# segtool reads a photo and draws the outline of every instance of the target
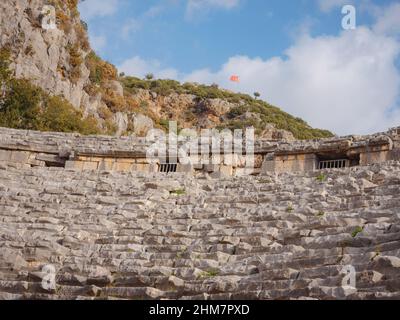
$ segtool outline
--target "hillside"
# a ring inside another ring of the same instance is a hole
[[[90,46],[87,34],[87,26],[81,19],[77,8],[78,0],[63,1],[59,0],[48,1],[40,0],[14,0],[0,3],[1,51],[0,62],[3,93],[0,100],[1,125],[15,128],[89,133],[145,135],[151,127],[166,128],[168,120],[177,120],[180,128],[240,128],[254,126],[258,135],[266,138],[287,140],[319,138],[333,136],[329,131],[311,128],[304,120],[294,117],[263,101],[254,99],[247,95],[229,92],[214,86],[207,86],[191,83],[182,84],[172,80],[145,80],[119,75],[116,68],[96,55]],[[55,6],[57,30],[46,30],[41,27],[43,17],[42,6],[49,3]]]

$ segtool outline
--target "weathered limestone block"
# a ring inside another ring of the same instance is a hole
[[[241,155],[235,154],[224,154],[223,157],[223,164],[229,166],[238,167],[242,167],[246,165],[246,157]]]
[[[134,163],[141,164],[149,164],[151,163],[150,159],[144,158],[138,158],[134,160],[136,162]]]
[[[252,167],[248,168],[235,168],[234,171],[234,175],[237,176],[248,176],[254,174],[258,174],[262,171],[261,170],[256,168],[251,168]]]
[[[360,165],[363,166],[370,165],[368,164],[381,163],[390,160],[390,151],[373,151],[369,152],[364,152],[360,154]]]
[[[273,160],[267,160],[267,159],[263,161],[261,169],[261,174],[263,175],[267,175],[267,174],[275,172],[275,161]]]
[[[134,129],[134,133],[138,136],[146,136],[147,133],[152,129],[154,125],[152,119],[146,116],[141,114],[138,114],[133,116],[132,120],[133,120]]]
[[[83,170],[83,167],[85,162],[81,161],[66,161],[65,168],[66,169],[81,171]]]
[[[215,172],[219,170],[219,165],[215,164],[206,164],[208,165],[204,165],[204,171],[210,173]]]
[[[0,150],[0,161],[10,161],[11,159],[11,152],[7,150]]]
[[[12,151],[10,161],[20,163],[28,163],[28,158],[29,160],[30,153],[25,151]]]
[[[192,173],[194,172],[194,168],[193,167],[191,164],[178,164],[177,167],[177,172],[186,173]]]
[[[133,163],[132,162],[128,162],[116,161],[113,166],[113,171],[126,172],[128,172],[132,170]]]
[[[36,158],[37,155],[35,153],[31,153],[28,160],[28,164],[30,164],[32,166],[39,166],[44,167],[46,164],[46,162],[38,160]]]
[[[105,158],[99,162],[99,167],[97,168],[101,171],[112,171],[113,169],[114,164],[114,160],[113,159]]]
[[[391,150],[388,154],[388,160],[400,160],[400,141],[399,144],[397,148],[393,150]]]
[[[146,164],[138,163],[140,164],[136,164],[136,170],[142,172],[150,172],[151,166],[150,164]]]
[[[228,165],[221,165],[220,168],[220,172],[223,176],[227,176],[228,177],[233,176],[233,167]]]
[[[87,161],[83,162],[83,170],[97,170],[99,165],[99,162],[98,162]]]
[[[285,172],[298,172],[311,171],[316,169],[317,162],[317,158],[315,154],[296,154],[294,155],[280,155],[275,157],[275,161],[274,168],[276,173]]]

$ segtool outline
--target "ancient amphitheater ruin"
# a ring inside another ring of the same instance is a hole
[[[251,175],[244,175],[240,157],[224,154],[220,164],[185,165],[169,162],[149,163],[146,157],[147,141],[142,138],[93,136],[0,129],[0,299],[366,299],[400,299],[400,127],[381,134],[288,143],[280,141],[255,141],[256,168]]]

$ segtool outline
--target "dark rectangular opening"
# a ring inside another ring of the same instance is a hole
[[[340,169],[344,168],[349,167],[359,166],[360,162],[360,154],[353,154],[349,156],[345,153],[341,153],[337,152],[333,153],[327,153],[323,153],[317,154],[318,163],[317,167],[319,170],[330,169]]]
[[[159,165],[159,172],[166,173],[173,173],[177,172],[177,164],[175,163],[164,163]]]
[[[352,167],[359,166],[360,164],[360,154],[358,154],[354,155],[354,156],[350,158],[350,167]]]
[[[322,170],[325,169],[337,169],[344,168],[348,166],[348,160],[346,159],[337,159],[335,160],[320,160],[318,164],[318,169]]]
[[[45,164],[46,167],[54,167],[65,168],[65,163],[55,162],[46,161]]]
[[[328,152],[324,153],[321,153],[317,154],[318,163],[317,165],[317,169],[321,170],[330,169],[340,169],[345,168],[350,166],[351,161],[347,155],[343,152]]]

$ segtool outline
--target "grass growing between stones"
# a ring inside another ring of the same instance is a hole
[[[215,277],[219,275],[220,271],[216,269],[211,269],[209,270],[208,270],[204,272],[202,272],[199,276],[199,278],[210,278]]]
[[[354,231],[353,231],[351,235],[352,235],[353,238],[356,238],[358,234],[361,234],[359,233],[363,232],[363,228],[359,226],[357,227],[356,227]]]
[[[269,184],[273,182],[269,179],[262,179],[258,181],[258,183],[263,184]]]
[[[187,248],[183,249],[176,254],[176,256],[178,259],[182,259],[187,252]]]
[[[178,195],[176,196],[184,195],[186,194],[186,190],[184,189],[180,189],[176,190],[170,191],[170,194],[173,195]]]
[[[286,210],[286,212],[291,213],[295,210],[294,209],[292,205],[289,205]]]
[[[380,245],[378,245],[377,247],[376,245],[375,252],[374,256],[371,258],[371,261],[375,260],[375,259],[381,255],[381,252],[382,250]]]
[[[323,211],[319,211],[317,215],[319,217],[324,217],[326,213]]]

